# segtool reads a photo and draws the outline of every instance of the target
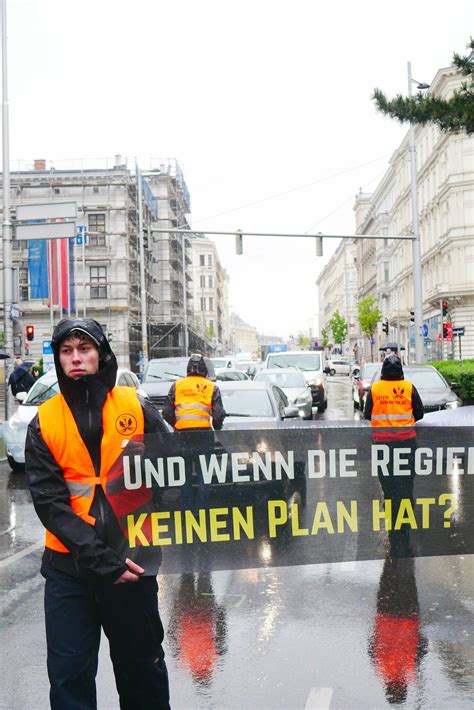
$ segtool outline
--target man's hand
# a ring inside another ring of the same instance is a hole
[[[135,563],[131,560],[127,558],[125,561],[129,568],[130,569],[126,571],[112,584],[119,584],[131,582],[137,582],[142,574],[144,573],[144,569]]]

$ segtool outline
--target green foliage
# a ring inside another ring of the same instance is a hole
[[[459,389],[456,392],[462,401],[464,405],[470,404],[474,404],[474,359],[459,361],[450,360],[444,361],[435,361],[428,363],[435,367],[445,378],[449,384],[456,381],[459,385]]]
[[[327,330],[324,328],[321,329],[322,343],[322,347],[325,348],[328,346],[329,342],[329,338]]]
[[[377,324],[381,319],[382,315],[378,307],[376,298],[373,296],[367,296],[359,301],[357,304],[358,314],[358,321],[362,331],[369,340],[374,335]]]
[[[474,52],[471,51],[469,55],[463,56],[453,53],[453,64],[460,74],[468,78],[453,94],[449,99],[443,99],[428,93],[418,92],[413,98],[398,95],[390,101],[380,89],[375,89],[372,97],[379,111],[402,122],[410,122],[423,125],[430,122],[437,124],[441,130],[451,133],[457,133],[464,131],[468,134],[474,133]],[[468,48],[474,51],[474,40],[471,38]]]
[[[206,328],[206,336],[209,338],[213,338],[214,334],[214,326],[210,323],[209,323]]]
[[[305,335],[305,334],[301,332],[299,333],[298,333],[296,341],[298,346],[307,351],[310,347],[310,340],[309,336]]]
[[[329,323],[330,328],[333,336],[334,342],[340,345],[345,341],[347,333],[348,328],[348,324],[346,320],[342,317],[337,309],[333,314],[333,315]]]

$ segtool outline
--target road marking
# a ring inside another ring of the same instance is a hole
[[[43,547],[44,542],[38,542],[28,547],[23,550],[12,555],[0,561],[0,569],[8,566],[19,559]]]
[[[310,692],[305,706],[305,710],[329,710],[333,692],[333,688],[325,687],[315,688],[313,687]]]

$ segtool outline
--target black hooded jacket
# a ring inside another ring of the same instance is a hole
[[[74,576],[92,576],[113,581],[129,568],[116,552],[107,545],[107,531],[110,525],[116,524],[115,517],[100,486],[96,486],[96,491],[90,512],[96,519],[96,525],[92,526],[77,515],[70,506],[70,496],[62,471],[42,437],[38,415],[29,425],[26,442],[25,457],[26,471],[35,509],[43,525],[59,539],[70,550],[71,554],[45,549],[44,562]],[[91,319],[64,319],[58,324],[53,333],[52,344],[59,387],[73,415],[80,434],[90,454],[96,475],[100,473],[101,443],[103,434],[102,413],[106,398],[115,385],[117,372],[117,361],[99,323]],[[99,369],[97,373],[74,380],[65,375],[59,361],[59,344],[74,330],[80,330],[88,334],[97,345],[100,354]],[[145,433],[162,432],[168,431],[158,410],[147,400],[139,398],[144,413]]]
[[[395,355],[388,355],[383,362],[381,370],[381,380],[396,381],[400,381],[404,379],[403,367],[400,358]],[[412,385],[412,410],[415,421],[422,419],[424,415],[424,407],[420,396],[414,385]],[[364,409],[364,418],[370,420],[372,415],[373,403],[371,388],[369,390]]]

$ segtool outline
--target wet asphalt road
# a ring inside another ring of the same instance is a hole
[[[175,710],[200,708],[233,709],[349,709],[386,708],[395,705],[405,708],[471,708],[474,694],[474,599],[474,556],[392,560],[220,572],[209,575],[169,575],[160,578],[160,607],[166,631],[165,648],[170,678],[172,706]],[[39,573],[43,533],[33,510],[22,474],[11,474],[7,465],[0,463],[0,602],[3,620],[0,707],[10,710],[48,709],[42,603],[43,581]],[[340,377],[329,380],[329,409],[319,419],[354,419],[349,378]],[[103,639],[98,679],[99,709],[119,708],[105,639]]]

